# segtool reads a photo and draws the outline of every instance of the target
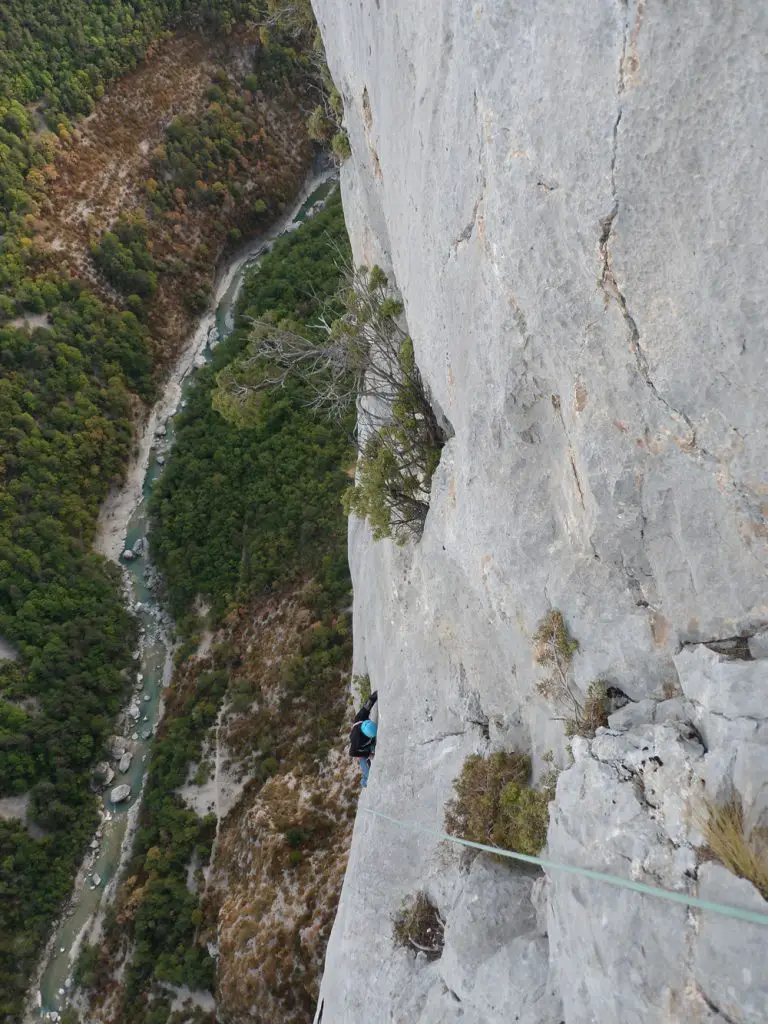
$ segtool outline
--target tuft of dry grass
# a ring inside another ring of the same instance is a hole
[[[437,908],[431,901],[425,892],[421,890],[405,898],[397,914],[393,919],[393,942],[396,947],[401,947],[413,952],[423,952],[429,960],[436,960],[442,955],[444,943],[444,923]]]
[[[586,698],[574,715],[566,720],[566,735],[570,737],[578,735],[588,738],[593,738],[598,727],[608,727],[608,706],[607,687],[600,681],[594,681],[589,684]]]
[[[700,821],[699,825],[709,850],[720,862],[734,874],[751,882],[768,901],[768,829],[754,829],[750,834],[746,834],[742,803],[737,798],[719,806],[709,801],[705,802],[705,814]]]

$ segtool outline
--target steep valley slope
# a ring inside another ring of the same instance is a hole
[[[24,995],[42,946],[72,887],[77,865],[95,832],[104,779],[93,775],[135,672],[136,623],[123,605],[119,571],[93,552],[99,509],[108,493],[120,488],[135,442],[135,433],[200,313],[206,309],[218,261],[247,237],[263,234],[299,192],[314,157],[305,124],[317,73],[299,51],[312,43],[312,27],[286,34],[274,18],[267,34],[247,15],[265,18],[267,9],[229,2],[142,5],[141,18],[125,4],[18,4],[13,0],[0,13],[0,498],[0,715],[2,738],[0,745],[0,1018],[20,1020]]]
[[[295,230],[283,235],[245,276],[233,331],[215,347],[210,364],[198,370],[174,419],[174,443],[149,505],[151,557],[163,575],[166,601],[175,615],[179,645],[148,772],[135,840],[103,927],[90,928],[76,969],[74,1001],[87,1020],[131,1024],[259,1020],[300,1024],[312,1015],[317,998],[320,970],[344,872],[359,781],[351,761],[342,754],[348,722],[351,656],[350,585],[346,554],[346,523],[339,497],[349,482],[351,422],[336,424],[308,410],[306,389],[297,383],[262,392],[253,420],[230,422],[213,407],[219,372],[247,349],[252,321],[267,315],[310,326],[321,312],[332,307],[347,243],[338,187],[333,187],[318,211]]]
[[[227,247],[265,227],[297,193],[311,165],[312,148],[305,129],[305,85],[296,78],[287,88],[278,71],[271,80],[264,49],[254,27],[224,38],[180,33],[158,44],[139,67],[117,81],[89,117],[77,125],[59,147],[56,172],[48,186],[40,215],[32,224],[41,259],[88,282],[102,297],[120,302],[131,295],[135,282],[122,282],[91,250],[116,223],[135,220],[145,229],[157,277],[156,291],[141,293],[157,359],[164,366],[173,359],[206,304],[214,271]]]

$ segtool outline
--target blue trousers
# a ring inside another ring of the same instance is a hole
[[[370,769],[370,760],[366,757],[358,758],[362,774],[361,783],[361,787],[365,788],[367,785]]]

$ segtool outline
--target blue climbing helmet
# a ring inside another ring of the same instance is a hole
[[[362,722],[361,730],[364,735],[369,738],[375,738],[377,734],[377,724],[369,719]]]

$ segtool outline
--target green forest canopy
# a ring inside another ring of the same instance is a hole
[[[30,793],[29,815],[47,834],[34,840],[17,820],[0,821],[0,1019],[13,1019],[27,971],[56,910],[69,889],[76,861],[97,819],[95,799],[88,792],[89,773],[119,707],[126,684],[123,675],[135,639],[134,626],[121,601],[118,572],[89,551],[98,510],[110,485],[120,479],[131,442],[128,387],[147,392],[149,363],[144,332],[132,313],[117,313],[74,284],[57,285],[49,296],[51,328],[31,331],[0,327],[0,635],[19,651],[21,660],[0,665],[0,795]]]
[[[307,331],[339,287],[339,260],[349,253],[338,189],[321,212],[295,232],[280,239],[247,278],[238,307],[237,330],[215,350],[214,364],[198,373],[186,409],[177,415],[174,454],[151,496],[151,545],[178,615],[189,613],[196,594],[201,591],[221,614],[231,602],[313,573],[312,607],[323,620],[282,671],[287,692],[279,712],[280,720],[301,721],[302,744],[276,742],[279,731],[267,716],[255,730],[260,733],[261,761],[253,780],[266,781],[286,756],[322,760],[338,732],[345,701],[335,718],[328,691],[351,655],[350,635],[344,611],[349,603],[349,578],[346,560],[346,524],[339,497],[348,479],[342,470],[352,451],[343,427],[320,421],[306,409],[300,389],[269,393],[256,426],[241,430],[227,422],[210,406],[217,370],[237,356],[247,342],[250,316],[288,317]],[[212,725],[229,683],[224,645],[214,650],[214,671],[198,670],[195,663],[179,664],[168,696],[169,706],[154,746],[141,814],[128,873],[141,897],[128,919],[108,921],[107,942],[134,949],[126,971],[122,1017],[132,1024],[167,1020],[167,996],[156,987],[162,982],[207,989],[213,986],[214,964],[204,945],[195,942],[202,916],[198,896],[189,893],[185,879],[194,851],[200,864],[208,859],[215,821],[195,815],[176,792],[187,777],[189,764],[198,760],[207,729]],[[83,963],[91,987],[109,987],[109,965],[96,950],[87,950]],[[177,664],[197,645],[192,641],[177,652]]]
[[[0,1022],[18,1021],[29,974],[53,919],[71,887],[75,869],[95,825],[97,800],[89,791],[90,774],[124,696],[137,628],[121,602],[118,571],[90,551],[100,506],[110,486],[120,481],[132,444],[130,414],[136,396],[149,401],[155,388],[152,348],[139,303],[121,311],[96,298],[85,286],[41,265],[34,241],[34,217],[44,216],[47,184],[53,175],[58,143],[77,116],[90,112],[109,81],[137,65],[153,42],[175,27],[228,31],[236,19],[262,19],[273,4],[218,0],[6,0],[0,6],[0,636],[19,650],[19,661],[0,663],[0,795],[29,796],[28,818],[37,828],[33,836],[18,820],[0,821]],[[134,293],[152,294],[156,270],[141,232],[120,220],[100,253],[106,274]],[[208,125],[213,142],[209,155],[219,165],[237,149],[240,121],[232,139],[219,126],[242,116],[235,98]],[[266,62],[266,75],[280,75],[281,51]],[[37,314],[31,326],[17,326],[13,316]],[[195,127],[185,123],[184,147]]]
[[[43,113],[53,129],[62,115],[71,117],[91,113],[109,81],[137,66],[150,46],[165,30],[194,27],[230,31],[236,22],[250,16],[259,20],[267,5],[240,0],[108,0],[104,2],[81,0],[5,0],[0,8],[0,88],[4,97],[27,103],[41,100]]]
[[[297,571],[316,567],[323,552],[345,536],[345,523],[338,500],[348,480],[342,466],[352,461],[351,422],[343,429],[308,412],[305,394],[297,383],[268,395],[260,408],[259,423],[242,430],[224,420],[210,405],[217,372],[235,358],[247,345],[249,326],[245,318],[259,318],[269,314],[277,320],[289,319],[306,331],[339,286],[339,261],[348,250],[340,198],[337,191],[324,209],[296,233],[281,237],[244,285],[243,314],[232,336],[215,350],[213,363],[199,374],[185,410],[178,418],[174,458],[156,485],[150,504],[152,553],[164,574],[173,613],[186,615],[199,593],[221,612],[231,601],[279,587],[295,577]]]

